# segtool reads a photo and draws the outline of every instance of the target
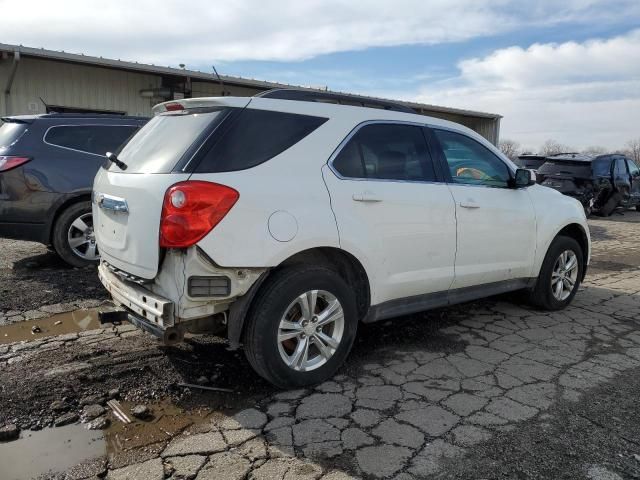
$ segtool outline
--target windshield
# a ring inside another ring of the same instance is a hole
[[[130,173],[168,173],[172,171],[182,157],[211,123],[221,114],[221,110],[202,113],[193,113],[165,114],[154,117],[131,138],[129,142],[125,144],[117,155],[118,159],[128,165],[125,171],[112,164],[108,170]]]
[[[8,123],[0,123],[0,153],[8,148],[17,142],[17,141],[27,129],[28,125],[23,123],[6,122]]]
[[[577,161],[547,161],[538,170],[539,173],[547,176],[554,175],[565,175],[582,178],[591,178],[591,163],[583,161],[575,162]]]

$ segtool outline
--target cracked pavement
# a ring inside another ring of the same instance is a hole
[[[218,478],[233,479],[307,479],[390,478],[400,480],[424,478],[488,478],[501,473],[522,478],[582,478],[597,479],[640,478],[640,442],[636,415],[627,417],[632,434],[618,433],[599,444],[590,444],[605,421],[581,425],[587,415],[598,416],[633,403],[639,390],[635,379],[640,369],[640,213],[626,212],[624,217],[590,220],[594,243],[592,268],[572,305],[562,312],[541,312],[503,297],[452,307],[422,316],[436,320],[429,326],[414,326],[420,315],[364,328],[348,365],[331,380],[310,389],[280,392],[265,387],[233,414],[221,411],[123,460],[106,459],[100,468],[90,473],[108,473],[108,479]],[[153,349],[146,335],[124,326],[28,343],[0,347],[0,382],[19,374],[22,363],[34,368],[39,357],[56,349],[81,348],[88,358],[92,348],[111,349],[124,337],[131,347]],[[575,435],[565,443],[576,442],[576,451],[594,452],[600,449],[602,458],[554,459],[556,471],[533,467],[512,467],[528,461],[517,456],[533,455],[541,448],[531,433],[556,431],[554,438],[562,438],[575,427]],[[591,407],[595,392],[603,391],[603,399],[627,388],[631,392],[582,417],[574,413]],[[485,459],[518,445],[523,448],[489,464]],[[222,369],[246,369],[227,360]],[[481,464],[486,477],[473,476]],[[610,457],[605,456],[609,443],[615,444]],[[215,394],[198,399],[206,404]],[[79,473],[70,473],[67,478],[83,478]],[[73,368],[67,366],[66,374],[74,375]],[[6,390],[0,396],[4,403]]]

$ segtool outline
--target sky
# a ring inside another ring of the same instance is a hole
[[[640,0],[526,0],[378,0],[362,1],[314,0],[292,1],[247,0],[207,1],[150,0],[97,2],[92,0],[24,1],[0,0],[3,17],[0,42],[177,67],[181,62],[191,69],[209,72],[214,64],[219,73],[362,94],[502,114],[501,137],[513,140],[532,152],[550,138],[578,150],[598,145],[612,150],[624,147],[627,141],[640,137]]]

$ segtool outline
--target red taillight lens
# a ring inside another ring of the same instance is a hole
[[[191,246],[200,240],[207,234],[223,219],[239,198],[239,193],[230,187],[205,181],[184,181],[171,186],[165,193],[160,226],[160,246],[170,248],[185,248]]]
[[[165,104],[165,107],[166,111],[180,111],[184,110],[184,106],[182,104],[178,103],[167,103],[169,104]]]
[[[5,172],[20,166],[30,161],[30,157],[12,156],[0,156],[0,173]]]

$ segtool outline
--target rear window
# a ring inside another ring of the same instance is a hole
[[[592,162],[592,166],[594,174],[598,176],[610,176],[611,172],[611,160],[609,159],[607,160],[599,160]]]
[[[131,138],[117,155],[118,159],[127,165],[126,173],[170,173],[188,150],[203,133],[208,129],[209,125],[222,115],[224,110],[215,110],[206,112],[165,114],[155,116]],[[117,166],[111,165],[109,169],[123,173]]]
[[[581,178],[589,178],[592,176],[591,167],[591,163],[583,161],[578,162],[564,161],[548,161],[539,168],[538,173],[545,175],[566,175]]]
[[[231,122],[200,162],[194,171],[201,173],[211,173],[243,170],[259,165],[280,154],[300,141],[328,120],[318,117],[272,111],[249,109],[243,109]]]
[[[20,123],[9,122],[5,123],[0,123],[0,152],[7,149],[17,142],[20,138],[26,131],[28,127],[28,124]]]
[[[72,125],[67,126],[55,126],[48,129],[43,140],[48,144],[59,147],[97,155],[104,156],[108,151],[115,152],[136,130],[138,126],[114,125]]]

